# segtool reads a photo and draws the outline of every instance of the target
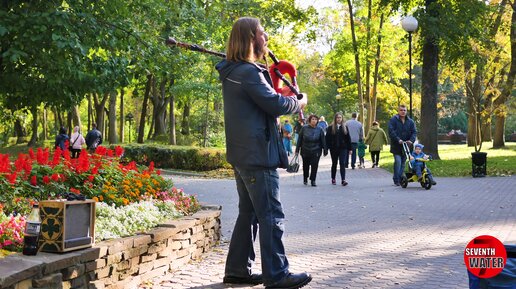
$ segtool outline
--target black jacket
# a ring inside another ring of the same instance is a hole
[[[98,145],[102,144],[102,135],[100,131],[95,128],[88,132],[85,138],[85,141],[88,149],[96,149]]]
[[[333,134],[333,124],[327,128],[326,139],[326,141],[327,145],[331,152],[332,153],[336,153],[344,149],[351,149],[351,141],[349,133],[349,130],[345,129],[347,133],[344,133],[344,124],[340,126],[340,128],[335,132],[337,133]]]
[[[417,134],[416,126],[413,120],[407,116],[405,118],[405,122],[402,122],[398,114],[394,115],[389,122],[388,128],[390,140],[391,141],[390,152],[397,155],[403,155],[403,149],[401,143],[400,145],[398,140],[415,142]]]
[[[282,96],[273,90],[271,78],[268,71],[252,63],[244,62],[231,62],[224,60],[216,65],[222,85],[224,104],[225,132],[226,136],[226,154],[228,162],[234,166],[246,168],[286,168],[288,164],[286,152],[282,142],[282,137],[276,119],[281,115],[299,112],[299,104],[297,99]]]
[[[326,155],[327,150],[326,141],[324,136],[324,132],[321,127],[316,126],[315,128],[309,125],[305,125],[300,131],[298,141],[296,145],[296,154],[301,150],[301,155],[314,155],[319,154],[320,156],[322,149]]]

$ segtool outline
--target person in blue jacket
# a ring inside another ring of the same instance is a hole
[[[406,141],[410,148],[416,139],[417,133],[415,124],[413,120],[407,116],[407,108],[404,104],[398,106],[398,113],[390,119],[388,127],[389,135],[391,142],[390,151],[393,155],[394,159],[394,165],[393,180],[395,185],[399,187],[401,178],[403,174],[406,158],[402,145]]]
[[[234,23],[226,49],[226,59],[216,65],[222,87],[224,110],[227,160],[233,166],[239,198],[239,211],[231,239],[225,267],[224,283],[241,284],[264,284],[266,288],[299,288],[309,283],[313,277],[306,273],[294,274],[289,271],[289,264],[286,256],[282,239],[284,231],[284,215],[279,192],[279,176],[276,168],[285,168],[289,165],[287,155],[283,145],[277,121],[278,116],[299,112],[307,103],[305,95],[300,101],[293,97],[285,97],[275,92],[268,70],[254,63],[266,56],[268,37],[258,19],[247,17],[239,19]],[[253,243],[256,236],[257,224],[259,228],[262,274],[252,274],[251,269],[255,259]]]
[[[429,158],[430,157],[423,152],[424,145],[419,143],[414,146],[414,151],[411,153],[410,158],[412,169],[417,176],[418,178],[418,182],[422,182],[422,178],[423,168],[425,167],[425,163],[422,161],[418,161],[418,159],[421,159],[428,160]],[[436,185],[436,183],[433,177],[429,168],[427,166],[427,174],[429,179],[432,184],[432,185]]]

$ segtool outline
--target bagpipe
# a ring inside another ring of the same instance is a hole
[[[295,96],[299,99],[305,97],[297,88],[296,78],[297,76],[297,70],[293,64],[284,60],[278,60],[276,56],[269,49],[268,54],[273,63],[268,69],[272,80],[273,86],[276,92],[286,97]],[[209,50],[198,45],[179,42],[173,38],[169,37],[165,41],[166,45],[179,47],[193,51],[214,55],[225,59],[226,55],[223,53]],[[304,120],[303,110],[300,110],[299,115],[299,120]],[[290,76],[291,82],[284,76],[286,73]],[[259,64],[261,67],[267,68],[265,65]],[[285,86],[280,85],[282,81]]]

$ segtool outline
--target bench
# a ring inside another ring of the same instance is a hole
[[[454,134],[450,135],[446,134],[438,134],[438,143],[441,144],[462,144],[466,143],[467,137],[467,135],[465,134]]]

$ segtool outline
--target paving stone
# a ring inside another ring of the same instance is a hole
[[[321,158],[316,187],[302,185],[302,171],[291,175],[279,169],[281,198],[285,214],[285,228],[284,241],[291,271],[296,272],[308,271],[312,274],[313,280],[306,288],[322,288],[361,289],[365,288],[426,289],[444,288],[451,289],[468,288],[468,281],[462,255],[464,248],[470,240],[479,235],[490,234],[507,244],[516,244],[516,177],[456,178],[437,178],[438,184],[429,190],[425,190],[413,182],[405,189],[392,185],[392,175],[381,168],[370,169],[370,163],[366,162],[367,169],[346,170],[348,186],[333,186],[330,182],[330,156]],[[173,176],[174,183],[189,193],[195,193],[202,203],[222,205],[221,228],[222,237],[219,244],[203,255],[201,261],[193,261],[151,280],[155,287],[139,286],[142,288],[264,288],[260,285],[252,287],[224,285],[222,280],[229,241],[238,212],[238,199],[234,180],[210,180]],[[257,258],[254,268],[260,271],[259,242],[255,246]]]

